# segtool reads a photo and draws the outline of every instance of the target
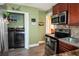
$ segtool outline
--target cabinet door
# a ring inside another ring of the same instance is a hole
[[[63,11],[67,10],[67,3],[60,3],[58,4],[59,6],[59,13],[63,12]]]
[[[53,5],[53,15],[60,13],[59,12],[59,5],[57,3],[54,7]]]
[[[74,25],[79,25],[79,4],[75,3],[71,3],[71,5],[70,3],[68,7],[69,7],[68,13],[69,11],[69,25],[73,26]]]
[[[57,5],[53,6],[53,15],[58,14],[66,10],[67,10],[67,3],[58,3],[60,4],[55,4]]]
[[[59,53],[67,52],[72,50],[79,49],[76,47],[71,45],[64,42],[59,41]]]

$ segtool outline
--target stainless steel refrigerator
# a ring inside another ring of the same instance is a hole
[[[0,9],[0,56],[4,56],[8,55],[8,30],[7,23],[6,23],[4,18],[3,17],[4,10],[2,9]]]

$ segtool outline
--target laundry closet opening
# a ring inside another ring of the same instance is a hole
[[[29,46],[28,47],[29,44],[29,30],[28,32],[29,26],[28,27],[29,24],[28,19],[29,21],[28,13],[17,11],[6,11],[9,13],[8,22],[9,20],[8,29],[8,47],[9,49],[20,48],[27,48],[28,50]]]

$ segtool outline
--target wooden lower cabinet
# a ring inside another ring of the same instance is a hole
[[[79,49],[76,47],[71,45],[64,42],[59,41],[59,49],[58,53],[60,53],[67,52],[72,50]]]
[[[58,56],[61,52],[62,53],[74,50],[79,49],[76,47],[71,45],[64,42],[59,41],[57,50],[57,54],[54,54],[54,51],[46,45],[45,48],[45,56],[50,56],[53,55],[51,56],[56,55]]]

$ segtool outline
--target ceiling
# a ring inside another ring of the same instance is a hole
[[[53,6],[58,3],[19,3],[19,5],[22,5],[34,7],[39,9],[42,10],[46,11],[52,8],[52,6]]]

